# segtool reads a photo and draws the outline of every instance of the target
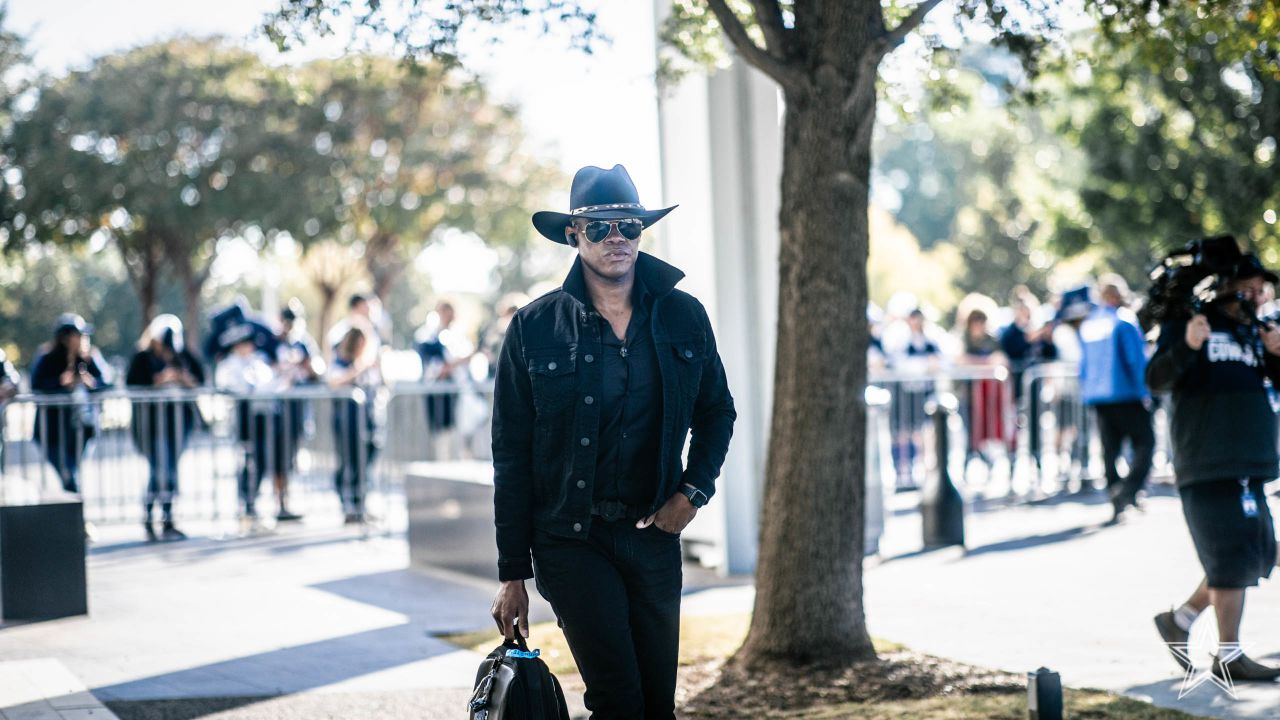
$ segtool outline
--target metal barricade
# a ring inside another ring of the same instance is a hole
[[[896,487],[899,491],[917,489],[922,485],[936,447],[925,406],[940,393],[953,393],[959,401],[959,424],[951,428],[948,463],[957,468],[952,474],[970,485],[1009,485],[1017,438],[1015,409],[1010,375],[1007,368],[997,365],[960,365],[930,373],[876,372],[870,375],[869,384],[883,388],[890,393],[889,414],[893,446],[892,454],[896,476]]]
[[[282,490],[290,513],[321,516],[358,515],[378,521],[404,516],[403,475],[408,463],[470,458],[488,462],[492,388],[488,385],[460,387],[440,384],[400,384],[393,387],[331,389],[322,385],[300,386],[276,393],[233,394],[206,388],[190,390],[113,389],[81,396],[66,394],[26,394],[0,405],[0,503],[28,501],[63,493],[79,494],[84,503],[86,521],[98,524],[141,522],[149,510],[158,521],[171,504],[174,520],[219,520],[245,516],[250,507],[260,515],[277,515]]]
[[[1042,492],[1049,493],[1095,484],[1104,476],[1101,447],[1094,415],[1083,402],[1080,392],[1079,367],[1076,363],[1047,363],[1032,366],[1022,373],[1021,384],[1020,423],[1025,429],[1025,438],[1020,442],[1019,457],[1027,463],[1038,481]],[[1152,417],[1156,440],[1151,479],[1172,478],[1172,452],[1169,433],[1168,396],[1154,396]]]

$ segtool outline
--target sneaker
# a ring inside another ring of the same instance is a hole
[[[150,521],[145,521],[143,525],[146,536],[146,541],[154,543],[158,541],[158,539],[154,526]]]
[[[1213,664],[1213,673],[1224,680],[1243,681],[1273,682],[1280,677],[1280,669],[1262,665],[1242,654],[1233,660],[1224,664],[1215,656]]]
[[[276,517],[277,522],[297,522],[302,520],[304,516],[297,514],[285,510],[281,510]]]
[[[176,528],[172,522],[168,521],[163,524],[162,533],[162,539],[165,541],[179,541],[187,539],[186,534]]]
[[[1175,661],[1185,672],[1193,668],[1185,652],[1185,647],[1180,648],[1181,654],[1174,646],[1185,646],[1189,641],[1189,633],[1181,629],[1178,625],[1173,611],[1166,611],[1155,616],[1154,620],[1157,630],[1168,648]]]
[[[349,525],[364,524],[366,520],[365,516],[361,513],[350,512],[345,514],[344,525]]]

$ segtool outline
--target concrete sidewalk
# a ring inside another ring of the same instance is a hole
[[[1101,494],[986,512],[971,512],[967,517],[967,551],[953,549],[921,554],[919,514],[900,507],[913,498],[894,497],[898,509],[882,547],[885,558],[869,566],[864,593],[871,634],[900,642],[916,650],[987,667],[1023,672],[1046,666],[1061,673],[1064,685],[1110,690],[1195,714],[1228,718],[1280,718],[1280,685],[1236,684],[1237,700],[1207,683],[1178,700],[1184,677],[1154,629],[1153,615],[1183,601],[1203,577],[1176,497],[1168,486],[1156,486],[1145,510],[1118,527],[1103,528],[1111,510]],[[1249,592],[1242,635],[1245,651],[1256,659],[1280,665],[1280,572]],[[1196,623],[1213,622],[1209,612]],[[1280,511],[1273,497],[1273,512]]]
[[[460,716],[481,655],[456,649],[435,636],[486,627],[494,583],[448,574],[410,573],[403,535],[367,537],[333,523],[314,522],[279,534],[245,538],[225,537],[224,528],[192,526],[192,541],[152,546],[134,540],[135,528],[108,529],[90,554],[90,617],[0,627],[0,661],[54,660],[125,718],[301,718],[375,715],[379,717],[450,718]],[[1181,678],[1151,625],[1151,615],[1184,598],[1200,576],[1175,497],[1152,497],[1146,514],[1119,528],[1099,528],[1109,513],[1099,497],[969,513],[967,551],[918,552],[920,532],[912,495],[898,495],[882,546],[886,559],[869,562],[865,588],[871,633],[925,652],[991,667],[1023,672],[1044,664],[1062,673],[1065,684],[1110,689],[1195,713],[1225,717],[1274,717],[1280,707],[1280,687],[1239,686],[1237,701],[1207,685],[1178,701]],[[1250,594],[1245,629],[1250,654],[1275,661],[1280,653],[1280,589],[1267,584]],[[749,585],[696,591],[685,596],[686,614],[749,611],[753,597]],[[708,579],[692,572],[685,583],[692,588]],[[551,618],[548,608],[539,604],[534,620]],[[161,699],[187,699],[167,710]]]

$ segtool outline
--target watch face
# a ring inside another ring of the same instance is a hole
[[[683,493],[696,508],[702,508],[705,504],[705,495],[700,491],[693,488],[682,488],[681,492]]]

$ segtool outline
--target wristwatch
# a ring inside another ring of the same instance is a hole
[[[708,496],[702,491],[690,484],[686,483],[681,486],[680,493],[686,496],[686,497],[695,508],[701,508],[705,506],[709,500]]]

